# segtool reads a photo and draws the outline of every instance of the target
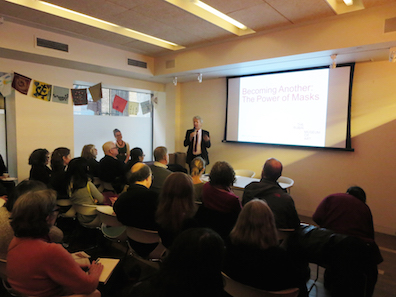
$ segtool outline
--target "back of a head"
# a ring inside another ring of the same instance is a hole
[[[192,217],[195,212],[194,195],[192,178],[187,174],[180,172],[174,172],[166,178],[160,193],[158,206],[156,215],[158,223],[165,228],[168,228],[174,230],[178,230],[181,226],[184,219]]]
[[[102,145],[102,149],[105,155],[109,153],[110,149],[114,146],[114,143],[111,141],[109,141],[107,142]]]
[[[357,186],[353,186],[349,188],[348,187],[347,193],[357,198],[363,202],[366,203],[366,196],[365,191],[361,188]]]
[[[93,153],[94,146],[93,144],[89,144],[84,146],[81,153],[81,157],[82,157],[88,160],[89,159],[95,159],[96,157]]]
[[[56,171],[59,170],[63,170],[64,166],[64,162],[63,157],[65,157],[69,155],[71,150],[65,147],[59,147],[54,150],[51,156],[51,168]]]
[[[75,190],[80,188],[85,187],[88,181],[88,160],[82,157],[76,157],[78,158],[73,158],[69,163],[67,170],[66,176],[69,183],[72,182],[73,184],[73,189]]]
[[[47,189],[47,187],[43,182],[35,180],[24,180],[18,184],[8,199],[6,203],[6,207],[9,212],[12,212],[13,207],[17,199],[24,194],[31,191],[34,191]]]
[[[219,296],[213,293],[218,293],[223,289],[223,285],[221,273],[222,264],[225,252],[224,242],[220,236],[216,232],[211,229],[203,228],[192,228],[184,231],[176,238],[169,250],[169,255],[165,258],[161,272],[161,276],[169,279],[168,283],[177,286],[176,291],[194,292],[194,296]]]
[[[40,148],[33,151],[30,156],[28,162],[29,165],[43,165],[46,163],[47,159],[47,155],[49,154],[48,150]]]
[[[137,162],[139,161],[139,157],[142,157],[143,156],[143,152],[141,148],[137,147],[133,148],[130,152],[130,157],[132,162]]]
[[[244,206],[238,217],[236,224],[230,234],[231,241],[235,244],[244,244],[256,247],[262,249],[266,249],[269,247],[278,245],[278,242],[274,217],[272,212],[266,202],[258,199],[253,199]]]
[[[154,160],[158,162],[166,158],[167,152],[167,148],[163,146],[160,146],[156,148],[153,153],[154,155]]]
[[[11,217],[11,226],[13,229],[16,237],[24,237],[41,238],[46,236],[49,231],[49,226],[47,220],[48,216],[52,214],[56,206],[56,192],[53,190],[46,189],[48,190],[31,191],[26,193],[19,197],[14,205]]]
[[[282,171],[283,167],[281,163],[281,162],[274,158],[270,158],[265,162],[262,173],[262,178],[265,178],[272,181],[276,181],[282,174]]]
[[[223,188],[227,188],[231,186],[232,186],[235,181],[235,172],[231,165],[227,162],[223,161],[217,161],[213,166],[210,172],[209,177],[210,183],[211,185]]]
[[[196,157],[191,161],[190,168],[190,172],[191,176],[198,176],[200,173],[205,167],[205,160],[201,157]]]
[[[132,184],[138,182],[143,181],[149,177],[152,173],[150,167],[147,165],[143,163],[137,163],[131,168],[131,172],[129,176],[129,183]]]

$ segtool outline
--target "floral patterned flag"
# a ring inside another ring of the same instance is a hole
[[[94,102],[96,102],[101,99],[102,99],[102,87],[101,83],[98,84],[93,86],[89,88],[90,93],[92,98]]]
[[[86,105],[88,104],[87,95],[87,89],[71,89],[72,99],[73,99],[74,105]]]
[[[30,86],[31,80],[31,78],[29,78],[20,74],[16,73],[14,73],[14,77],[12,83],[12,87],[19,92],[25,95],[27,95]]]
[[[69,91],[70,89],[57,86],[54,86],[53,89],[53,94],[52,101],[55,102],[59,103],[68,104],[69,95]]]
[[[50,101],[51,97],[51,95],[52,85],[47,84],[39,81],[33,80],[33,86],[31,95],[32,97],[46,101]]]
[[[123,113],[124,110],[128,101],[117,95],[116,94],[113,101],[113,105],[112,108],[122,113]]]

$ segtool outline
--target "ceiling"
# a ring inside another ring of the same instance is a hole
[[[46,0],[48,2],[147,34],[182,45],[187,50],[241,38],[183,10],[163,0]],[[203,0],[208,4],[249,27],[259,34],[276,30],[284,30],[307,23],[320,22],[329,18],[342,17],[335,13],[326,0]],[[14,4],[0,0],[0,14],[4,20],[79,38],[137,53],[153,57],[163,56],[173,51],[109,32]],[[205,77],[212,76],[214,77],[255,73],[256,66],[273,65],[277,70],[281,70],[283,64],[287,62],[289,68],[298,68],[302,61],[305,66],[321,65],[325,56],[327,64],[332,52],[323,52],[310,54],[252,62],[203,70]],[[338,63],[369,60],[375,59],[379,60],[388,58],[389,50],[389,44],[383,44],[357,48],[339,50],[344,52],[343,58]],[[393,0],[361,0],[366,9],[388,4]],[[169,82],[170,76],[158,77],[157,82]],[[189,73],[183,73],[187,77]],[[181,72],[179,76],[184,77]]]

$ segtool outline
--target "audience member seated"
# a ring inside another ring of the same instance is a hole
[[[125,225],[147,230],[158,230],[158,226],[155,220],[155,213],[157,209],[158,201],[158,194],[155,192],[149,189],[152,182],[152,174],[148,165],[139,162],[132,166],[129,182],[129,186],[128,190],[120,195],[113,207],[119,221]],[[129,239],[131,247],[142,257],[147,257],[155,248],[158,244],[142,244]]]
[[[242,200],[242,204],[244,205],[251,200],[255,198],[261,199],[267,202],[273,213],[275,218],[275,222],[278,229],[298,229],[300,222],[292,197],[283,190],[277,182],[277,179],[282,175],[282,166],[281,162],[274,158],[270,158],[265,163],[262,172],[261,180],[258,182],[252,182],[245,187]]]
[[[3,196],[11,195],[14,190],[15,186],[15,185],[14,181],[6,181],[7,177],[9,177],[8,172],[8,170],[4,162],[2,155],[0,153],[0,197]],[[2,197],[5,198],[7,197]]]
[[[235,280],[242,283],[262,290],[275,291],[298,287],[300,288],[300,296],[307,296],[307,289],[305,284],[308,277],[307,270],[302,271],[287,252],[279,246],[273,213],[264,201],[257,199],[253,199],[244,206],[237,220],[235,227],[233,228],[227,241],[227,254],[224,268],[224,272],[230,277]]]
[[[134,288],[127,296],[142,297],[150,297],[154,296],[159,297],[225,297],[230,295],[225,292],[221,270],[225,251],[223,239],[217,233],[210,229],[198,228],[192,228],[181,233],[176,239],[163,263],[158,274],[151,279]]]
[[[198,224],[194,217],[198,208],[194,202],[193,189],[193,185],[191,177],[184,173],[176,172],[169,175],[166,179],[159,198],[159,202],[156,214],[156,220],[159,225],[159,234],[162,240],[163,245],[168,248],[179,233],[189,228],[198,227]]]
[[[233,227],[241,209],[241,204],[237,195],[232,192],[231,187],[235,180],[235,172],[229,163],[219,161],[214,164],[209,175],[209,181],[203,187],[202,200],[203,204],[198,211],[197,218],[202,225],[202,226],[212,228],[224,238],[228,237],[229,233]]]
[[[65,170],[71,159],[70,149],[63,147],[59,147],[54,150],[51,156],[51,164],[52,172],[50,180],[50,188],[54,189],[57,193],[57,199],[69,199],[68,192],[68,184],[66,178],[66,174]]]
[[[128,175],[129,174],[131,169],[133,166],[134,165],[139,162],[143,162],[145,156],[141,148],[137,147],[134,147],[130,152],[130,161],[129,159],[125,166],[125,171],[127,174]],[[127,179],[129,179],[128,176],[127,177]]]
[[[38,296],[42,297],[71,295],[76,294],[84,294],[88,296],[100,296],[100,292],[96,290],[103,267],[101,264],[92,263],[89,268],[88,273],[84,272],[80,266],[65,249],[62,245],[48,242],[48,234],[50,227],[54,225],[59,211],[56,202],[56,192],[52,190],[40,190],[26,193],[19,198],[13,207],[11,225],[15,235],[9,246],[7,261],[7,273],[8,281],[14,290],[28,296]]]
[[[68,167],[67,172],[67,177],[70,200],[71,200],[73,204],[86,204],[90,205],[101,204],[104,200],[103,196],[93,183],[89,180],[88,173],[88,161],[82,157],[78,157],[71,160]],[[93,221],[96,217],[96,215],[83,215],[78,213],[77,216],[78,221],[82,224],[87,224]]]
[[[8,172],[8,170],[6,166],[3,158],[1,154],[0,155],[0,176],[3,175],[3,174]]]
[[[30,156],[28,162],[31,167],[29,178],[31,180],[35,180],[40,181],[49,186],[51,174],[51,170],[48,166],[49,162],[49,154],[48,150],[40,148],[33,151]]]
[[[205,168],[205,162],[203,158],[201,157],[197,157],[192,160],[192,161],[190,165],[190,174],[192,178],[194,186],[194,195],[195,201],[200,202],[202,202],[202,194],[204,183],[201,179],[203,172],[204,174]]]
[[[127,163],[130,157],[129,152],[130,154],[130,149],[129,144],[122,140],[122,134],[119,129],[114,129],[113,132],[116,139],[115,144],[117,148],[118,152],[116,158],[124,163],[124,164]]]
[[[81,157],[85,158],[88,162],[88,173],[90,178],[97,187],[99,186],[99,182],[94,181],[98,179],[99,179],[99,163],[96,159],[97,155],[97,151],[96,147],[92,144],[89,144],[84,146],[81,153]]]
[[[169,161],[169,157],[168,155],[167,148],[162,146],[158,147],[154,150],[154,160],[155,160],[154,164],[150,165],[151,170],[154,178],[150,189],[158,193],[159,194],[164,183],[166,178],[172,173],[171,171],[167,169],[167,165]]]
[[[100,160],[99,165],[99,176],[101,181],[105,182],[110,183],[116,193],[121,193],[124,188],[126,181],[124,167],[124,163],[116,158],[117,154],[118,154],[118,150],[116,146],[113,142],[109,141],[102,145],[105,156]],[[106,190],[112,190],[104,188]]]
[[[313,219],[320,227],[332,230],[334,232],[356,237],[362,240],[367,244],[371,251],[370,259],[373,259],[372,268],[372,277],[368,278],[367,287],[368,287],[367,296],[372,296],[378,273],[377,264],[382,263],[382,258],[379,249],[374,240],[374,230],[372,214],[369,207],[366,203],[366,194],[362,188],[355,186],[349,188],[346,193],[338,193],[327,196],[319,205],[313,215]],[[331,275],[330,271],[326,271],[326,276],[325,280],[328,282],[336,276]]]
[[[24,180],[15,187],[15,191],[12,193],[4,206],[0,208],[0,259],[7,259],[7,253],[8,247],[14,235],[14,233],[9,223],[12,212],[13,207],[18,198],[22,195],[28,192],[47,189],[47,186],[43,183],[39,181],[31,180]],[[49,233],[49,238],[51,242],[55,242],[60,243],[63,239],[63,233],[57,226],[51,226]]]

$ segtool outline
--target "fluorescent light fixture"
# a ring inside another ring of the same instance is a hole
[[[344,1],[338,0],[326,0],[332,8],[337,14],[342,14],[364,9],[363,0],[342,0]]]
[[[120,26],[116,24],[105,21],[100,19],[58,6],[47,2],[35,0],[4,0],[6,1],[50,14],[67,19],[87,25],[104,30],[125,36],[134,39],[138,40],[158,46],[164,48],[172,50],[179,50],[184,48],[184,47],[168,41],[145,34],[131,29]]]
[[[210,6],[201,1],[197,0],[165,0],[165,1],[174,5],[209,22],[222,28],[236,35],[240,36],[255,33],[255,31],[247,27],[241,23],[233,19]]]

